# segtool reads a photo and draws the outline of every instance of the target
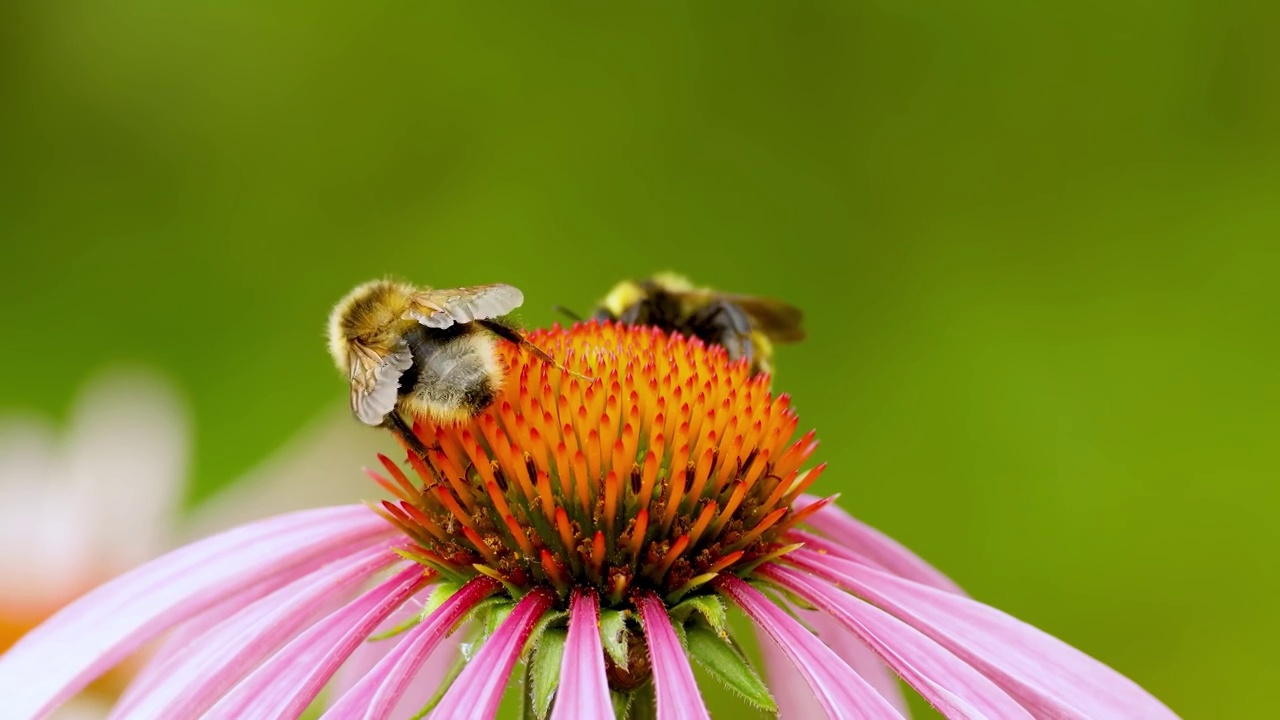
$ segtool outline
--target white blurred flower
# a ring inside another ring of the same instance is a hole
[[[0,652],[65,604],[99,584],[187,540],[263,516],[345,500],[366,488],[356,469],[375,453],[381,434],[362,432],[345,414],[326,416],[301,432],[261,466],[184,518],[180,510],[189,475],[190,414],[173,387],[154,373],[120,370],[93,381],[75,402],[66,431],[59,433],[45,420],[28,416],[0,417]],[[92,687],[56,715],[60,718],[103,717],[127,680],[132,667]]]
[[[61,437],[45,422],[29,417],[0,418],[0,616],[8,622],[30,614],[43,616],[103,581],[154,556],[167,547],[187,474],[189,416],[169,386],[153,376],[140,373],[117,373],[92,384],[80,397],[72,413],[69,428]]]

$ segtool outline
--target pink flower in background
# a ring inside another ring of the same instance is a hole
[[[949,718],[1172,718],[1173,713],[1131,681],[1065,643],[964,595],[952,582],[904,548],[824,500],[805,494],[822,470],[803,468],[816,447],[811,433],[795,438],[798,421],[787,400],[718,349],[645,330],[588,325],[536,333],[533,340],[600,382],[581,384],[505,348],[508,376],[502,398],[472,422],[444,427],[421,421],[415,428],[428,455],[402,465],[385,458],[374,478],[393,498],[375,507],[337,506],[271,517],[186,546],[101,586],[27,635],[0,660],[0,696],[18,717],[40,716],[149,641],[171,634],[113,711],[116,717],[295,717],[321,700],[326,718],[409,717],[421,708],[433,718],[493,718],[511,678],[518,672],[528,713],[538,718],[708,717],[691,665],[695,662],[751,705],[789,717],[905,717],[897,676]],[[763,679],[728,633],[725,616],[730,605],[747,615],[761,638],[767,674]]]

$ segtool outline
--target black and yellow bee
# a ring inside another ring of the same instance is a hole
[[[511,285],[495,284],[453,289],[433,289],[391,280],[377,280],[357,286],[334,307],[329,320],[329,349],[338,367],[350,383],[350,404],[355,417],[369,425],[391,427],[413,446],[415,438],[409,428],[413,418],[423,415],[437,422],[466,421],[493,403],[506,372],[497,356],[495,341],[500,338],[517,344],[546,362],[561,368],[551,356],[528,341],[517,327],[501,318],[523,304],[523,292]]]
[[[734,294],[694,286],[686,277],[670,273],[662,273],[641,281],[626,280],[615,286],[603,300],[592,317],[630,324],[655,326],[669,332],[676,332],[724,347],[731,359],[747,358],[753,373],[771,372],[775,343],[798,342],[806,336],[801,326],[803,317],[799,308],[777,300]]]

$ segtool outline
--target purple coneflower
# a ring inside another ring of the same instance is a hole
[[[691,660],[756,707],[791,717],[813,716],[895,718],[907,714],[894,673],[947,717],[1174,718],[1164,705],[1123,676],[1053,637],[966,596],[940,573],[893,541],[807,492],[823,467],[804,468],[816,446],[811,432],[795,439],[798,421],[787,400],[716,348],[649,330],[590,324],[533,333],[532,340],[598,382],[584,383],[506,347],[507,383],[497,403],[468,424],[440,427],[420,419],[415,428],[428,456],[408,455],[408,471],[384,456],[374,478],[395,500],[294,513],[259,522],[184,547],[96,589],[31,632],[0,659],[0,694],[8,717],[41,716],[134,651],[167,632],[171,634],[114,709],[114,716],[133,718],[276,718],[321,706],[328,717],[492,718],[518,665],[526,713],[540,718],[707,717]],[[726,628],[726,606],[737,606],[757,627],[772,683],[765,681]]]

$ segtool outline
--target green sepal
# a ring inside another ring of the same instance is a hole
[[[559,685],[561,665],[567,638],[567,629],[552,628],[545,630],[537,644],[529,669],[531,702],[533,713],[539,720],[543,720],[548,714],[554,694]]]
[[[423,619],[428,617],[438,609],[463,586],[462,585],[447,581],[436,584],[423,606],[418,618]]]
[[[533,685],[531,674],[532,670],[530,666],[526,663],[523,674],[521,673],[518,683],[518,716],[523,720],[539,720],[535,714],[533,702],[530,697],[530,690]]]
[[[527,659],[541,641],[543,634],[547,631],[549,627],[560,622],[568,617],[567,612],[557,611],[545,613],[535,625],[531,631],[522,650],[520,658],[522,661]]]
[[[497,630],[512,612],[515,606],[515,602],[506,602],[495,605],[489,609],[486,615],[483,619],[484,625],[484,638],[486,642]]]
[[[605,651],[618,667],[624,670],[628,669],[628,649],[626,619],[622,611],[605,609],[601,611],[599,624],[602,642]]]
[[[669,611],[669,615],[680,624],[686,623],[692,614],[696,613],[700,614],[717,634],[725,635],[727,619],[724,603],[715,595],[703,595],[685,600],[674,607]]]
[[[681,647],[685,649],[687,654],[688,645],[686,631],[684,624],[676,622],[678,623],[672,623],[672,628],[676,634]]]
[[[777,707],[766,686],[739,648],[726,636],[722,636],[711,628],[694,623],[685,629],[685,642],[688,654],[721,683],[758,709],[772,713],[777,713]]]
[[[471,629],[469,637],[461,646],[461,653],[468,662],[493,633],[501,622],[513,609],[514,603],[506,596],[492,597],[480,602],[471,610],[460,624],[469,624]]]

